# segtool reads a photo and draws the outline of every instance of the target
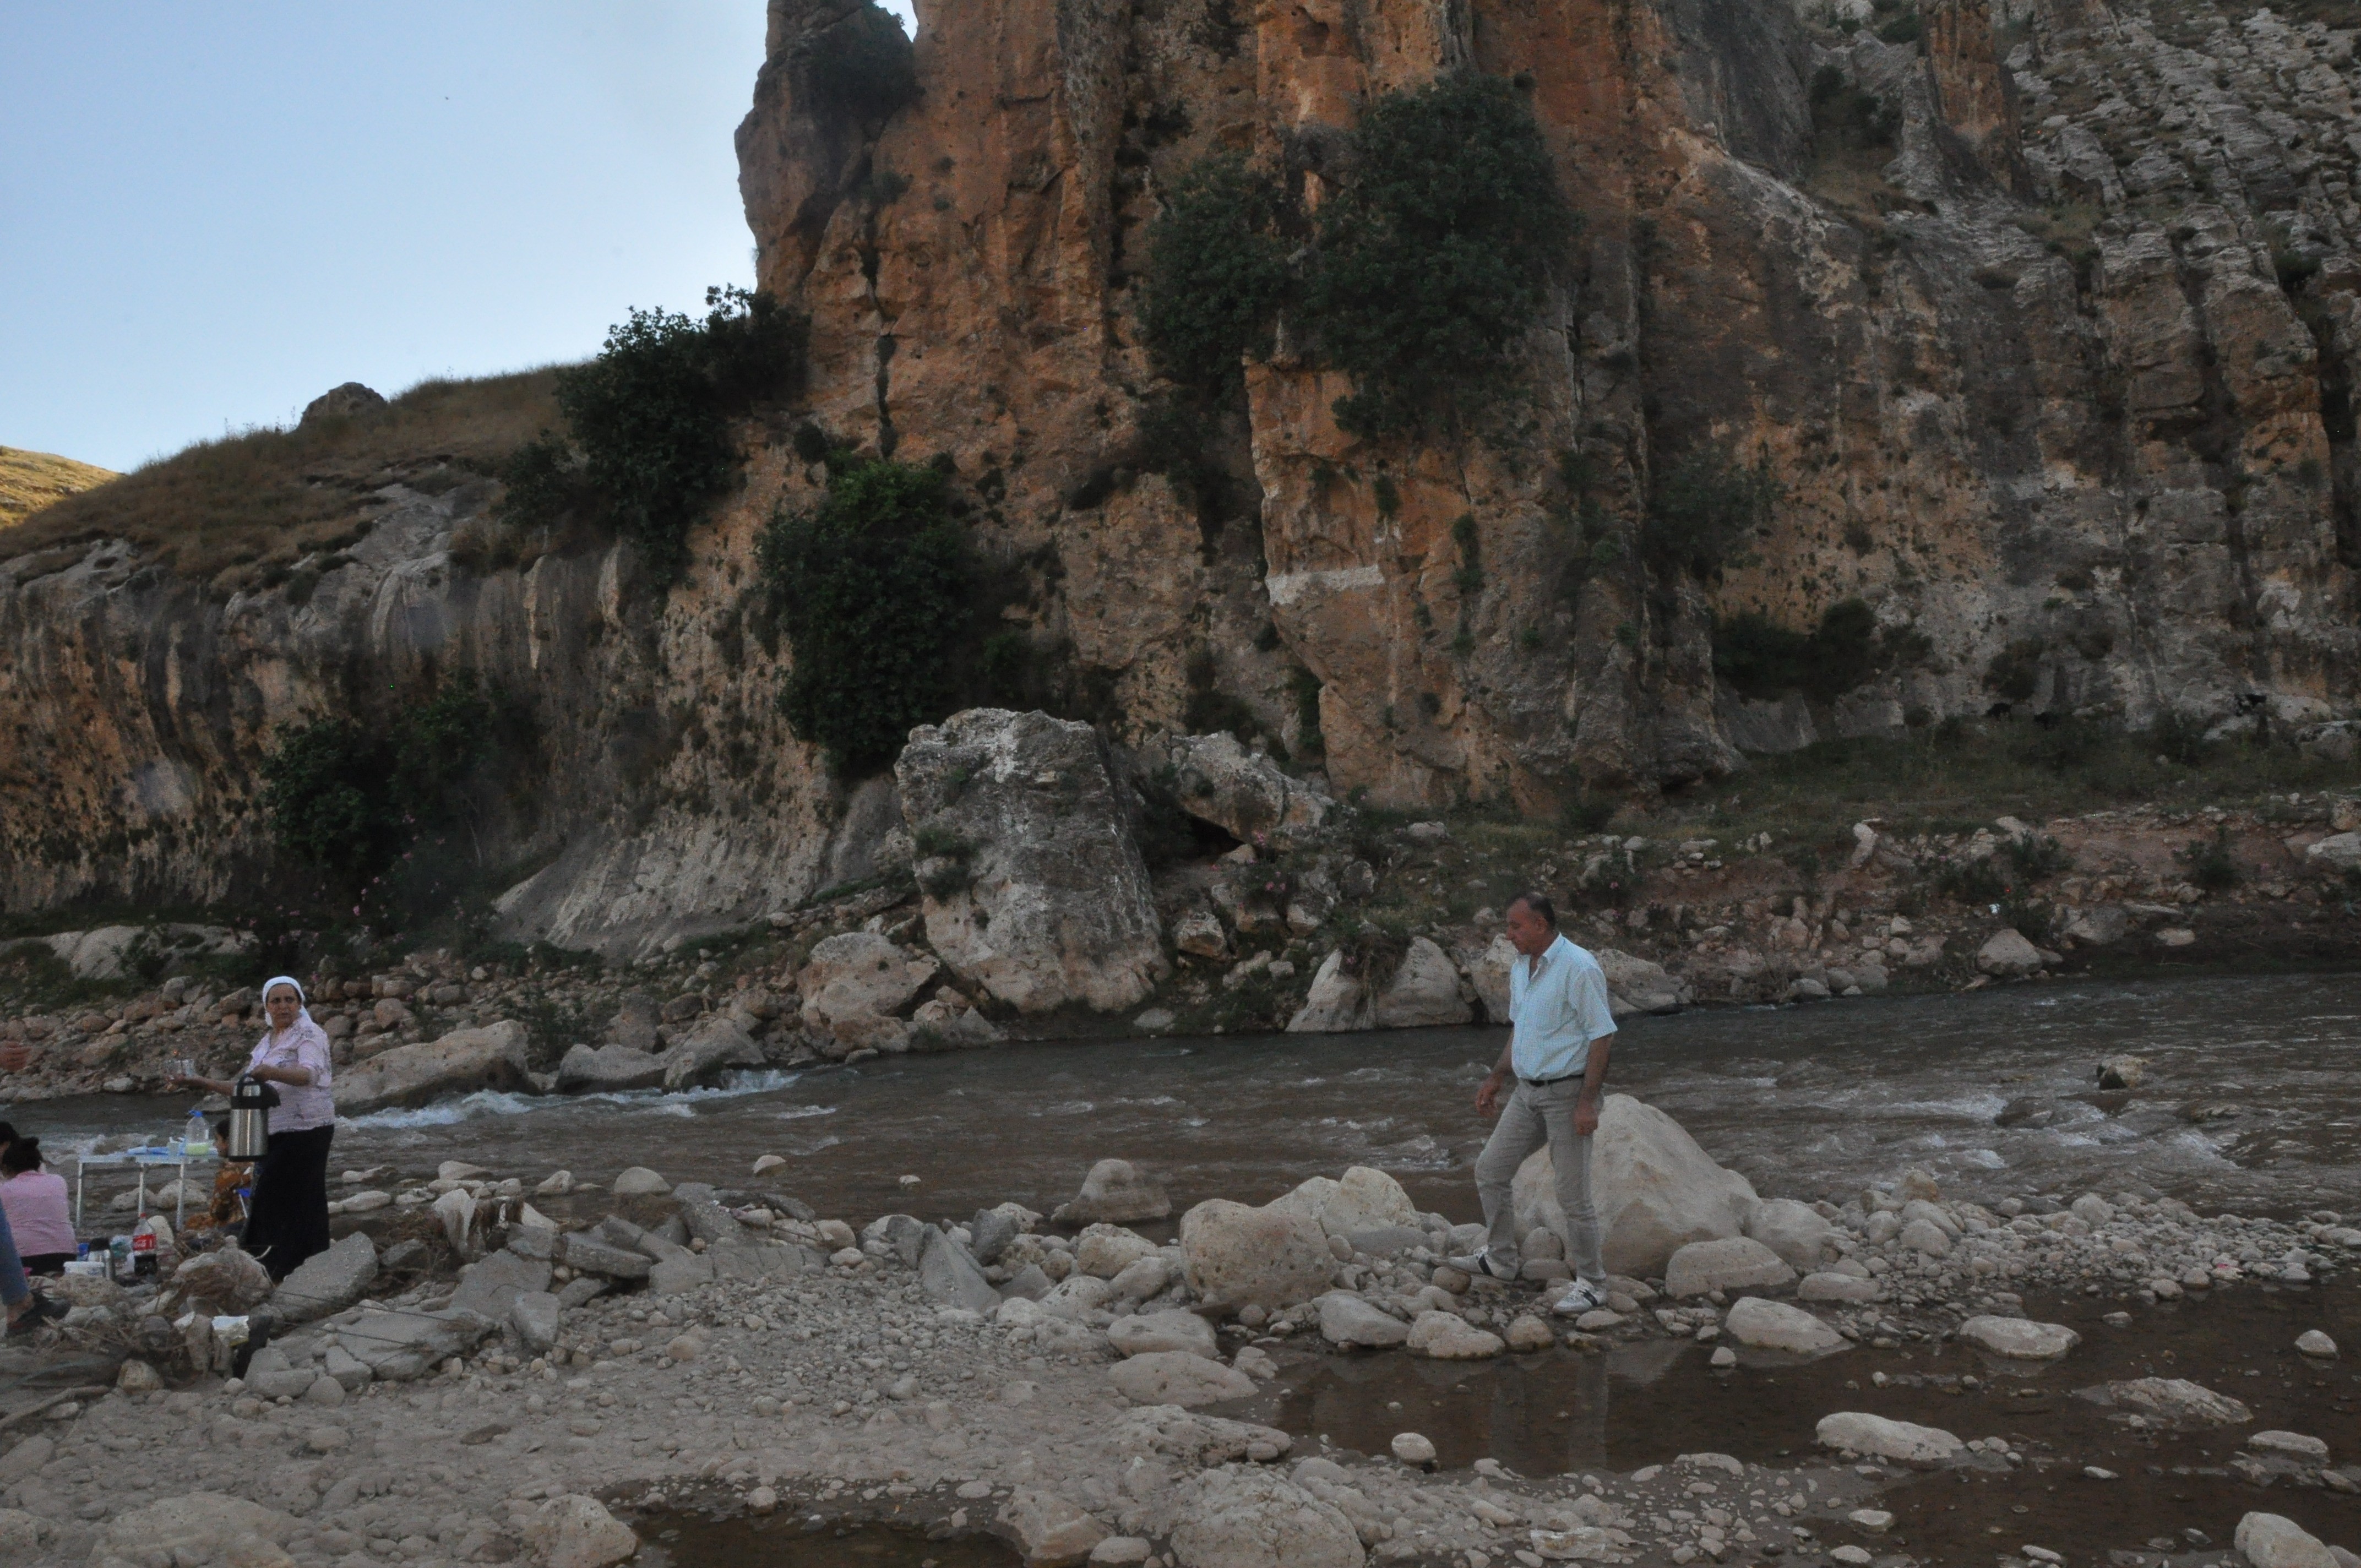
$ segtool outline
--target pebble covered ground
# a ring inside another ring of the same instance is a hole
[[[1801,1274],[1744,1238],[1677,1252],[1663,1277],[1613,1280],[1608,1305],[1574,1326],[1549,1311],[1563,1267],[1537,1258],[1532,1282],[1474,1281],[1439,1260],[1472,1229],[1416,1213],[1400,1234],[1331,1243],[1325,1288],[1303,1299],[1213,1312],[1190,1283],[1208,1266],[1158,1225],[1051,1224],[1021,1211],[929,1232],[914,1220],[808,1220],[710,1190],[549,1193],[571,1231],[497,1228],[498,1173],[472,1170],[431,1185],[486,1200],[461,1248],[494,1247],[456,1280],[419,1238],[387,1245],[366,1298],[276,1335],[235,1381],[194,1373],[163,1332],[156,1288],[76,1288],[82,1305],[50,1343],[9,1351],[0,1442],[0,1542],[9,1562],[609,1563],[638,1543],[622,1521],[699,1518],[826,1538],[867,1523],[910,1525],[913,1543],[991,1532],[1043,1562],[1450,1563],[1461,1568],[1553,1561],[1903,1563],[1966,1560],[1923,1546],[1963,1504],[1898,1500],[1949,1481],[2005,1536],[2012,1489],[2123,1473],[2117,1448],[2224,1420],[2246,1447],[2191,1470],[2205,1484],[2298,1497],[2308,1519],[2361,1489],[2361,1472],[2312,1433],[2254,1432],[2218,1406],[2256,1390],[2110,1381],[2079,1398],[2082,1448],[2018,1433],[2004,1382],[2032,1373],[2081,1387],[2081,1332],[2022,1318],[2026,1299],[2065,1304],[2121,1328],[2222,1295],[2302,1303],[2342,1299],[2331,1278],[2361,1235],[2326,1212],[2289,1221],[2195,1213],[2174,1202],[2029,1195],[1986,1209],[1945,1200],[1917,1170],[1841,1206],[1778,1205],[1767,1235],[1828,1263]],[[1759,1453],[1739,1435],[1628,1469],[1546,1467],[1510,1442],[1504,1457],[1421,1433],[1418,1369],[1448,1358],[1488,1387],[1548,1386],[1553,1368],[1650,1354],[1709,1354],[1718,1376],[1802,1379],[1828,1404],[1816,1435]],[[418,1321],[470,1301],[499,1315],[507,1279],[547,1286],[551,1321],[529,1334],[522,1310],[454,1354],[375,1376],[338,1347],[387,1313]],[[1323,1367],[1350,1366],[1397,1396],[1346,1432],[1286,1431],[1290,1389]],[[2227,1562],[2216,1534],[2070,1542],[2156,1565]],[[2246,1346],[2316,1375],[2323,1419],[2343,1419],[2333,1344]],[[1879,1399],[1980,1397],[1949,1431],[1872,1415]],[[974,1244],[1015,1298],[978,1310],[984,1267],[938,1266]],[[89,1357],[112,1346],[143,1351],[99,1393]],[[2027,1568],[2058,1547],[1998,1539],[1992,1551]],[[1382,1317],[1408,1347],[1345,1350]],[[1783,1350],[1801,1320],[1828,1338],[1813,1354]],[[184,1557],[158,1559],[156,1541],[184,1541]]]

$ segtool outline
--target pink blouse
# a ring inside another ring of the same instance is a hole
[[[268,1124],[271,1132],[295,1132],[333,1125],[336,1115],[331,1090],[332,1074],[330,1041],[317,1024],[301,1016],[286,1032],[267,1033],[249,1058],[248,1069],[261,1066],[309,1069],[313,1080],[310,1086],[273,1083],[281,1102],[269,1112]]]
[[[68,1187],[63,1178],[47,1170],[27,1170],[0,1183],[0,1211],[5,1211],[16,1248],[21,1256],[76,1253],[78,1245],[71,1223]]]

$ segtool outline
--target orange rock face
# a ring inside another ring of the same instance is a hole
[[[2345,707],[2354,666],[2333,458],[2312,339],[2220,189],[2174,224],[2102,205],[2083,252],[2034,236],[2060,200],[2135,173],[2051,125],[2027,157],[2018,105],[2046,90],[2045,60],[2100,68],[2092,5],[2044,10],[2003,38],[1981,0],[1926,5],[1922,43],[1808,27],[1783,5],[1285,0],[920,7],[917,100],[882,124],[851,126],[796,93],[785,60],[848,13],[842,5],[775,0],[772,58],[740,141],[763,286],[814,313],[818,416],[832,433],[907,458],[947,454],[989,499],[988,549],[1050,553],[1061,566],[1033,622],[1104,679],[1119,729],[1172,727],[1207,679],[1287,743],[1305,738],[1310,683],[1332,783],[1401,806],[1499,797],[1541,811],[1584,785],[1672,784],[1740,765],[1740,746],[1881,731],[1996,701],[1987,673],[2008,647],[2033,646],[2034,705],[2144,723],[2164,709],[2215,711],[2257,690],[2305,715]],[[1336,175],[1325,159],[1371,95],[1466,68],[1513,78],[1547,137],[1583,226],[1518,356],[1527,395],[1500,428],[1451,443],[1357,440],[1330,411],[1350,384],[1299,352],[1247,366],[1244,421],[1203,433],[1206,452],[1238,481],[1228,514],[1207,516],[1137,463],[1141,411],[1159,387],[1137,339],[1138,266],[1160,188],[1196,157],[1231,148],[1294,171],[1312,207]],[[1912,655],[1779,721],[1713,676],[1713,619],[1750,609],[1798,630],[1855,596]],[[1711,579],[1648,565],[1649,497],[1668,466],[1700,446],[1767,466],[1780,494],[1768,524]],[[1884,105],[1896,128],[1850,185],[1832,166],[1811,82],[1828,65]],[[2291,31],[2271,46],[2326,60],[2335,44]],[[1628,546],[1613,565],[1583,566],[1602,532]],[[2141,64],[2167,80],[2180,59],[2151,39]],[[890,202],[873,199],[880,170],[908,182]],[[2169,115],[2164,92],[2121,112]],[[1560,457],[1580,455],[1578,496]]]

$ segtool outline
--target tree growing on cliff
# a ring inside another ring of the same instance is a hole
[[[1515,383],[1510,347],[1532,324],[1547,297],[1551,266],[1576,226],[1557,186],[1549,150],[1529,108],[1508,83],[1473,71],[1374,99],[1333,171],[1336,188],[1307,216],[1274,177],[1227,153],[1201,161],[1173,181],[1151,229],[1141,328],[1160,371],[1197,397],[1217,400],[1235,389],[1242,358],[1268,353],[1279,317],[1326,364],[1350,374],[1356,389],[1335,406],[1346,430],[1372,437],[1456,421],[1496,400]]]
[[[513,718],[498,698],[463,671],[432,696],[403,707],[383,725],[338,717],[280,729],[276,747],[262,764],[262,800],[280,850],[336,880],[339,894],[368,898],[423,835],[456,823],[467,813],[468,792]]]
[[[583,458],[582,474],[663,582],[676,578],[686,559],[686,534],[734,480],[738,454],[728,422],[760,401],[790,389],[801,380],[807,321],[765,295],[737,289],[708,289],[703,321],[662,311],[631,310],[626,322],[612,328],[595,361],[560,373],[556,398]]]
[[[775,514],[759,544],[762,574],[792,652],[792,670],[778,700],[796,737],[821,745],[839,773],[858,776],[893,761],[914,726],[939,720],[954,708],[958,685],[954,654],[968,629],[972,593],[971,556],[963,533],[949,514],[945,477],[939,469],[878,460],[835,473],[824,502],[808,511]]]

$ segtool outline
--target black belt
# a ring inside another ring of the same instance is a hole
[[[1519,1079],[1522,1086],[1537,1088],[1548,1086],[1577,1079],[1584,1075],[1578,1073],[1570,1073],[1546,1080]]]

